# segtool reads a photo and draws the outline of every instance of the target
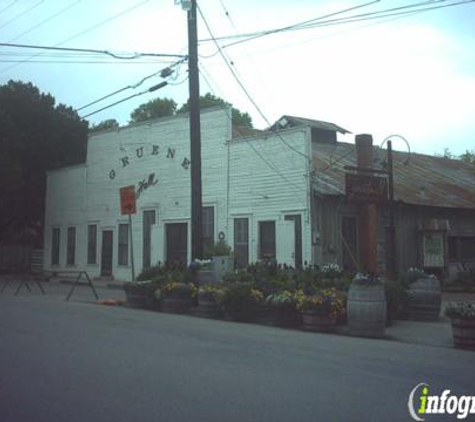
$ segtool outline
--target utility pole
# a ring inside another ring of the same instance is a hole
[[[388,166],[388,173],[389,195],[389,231],[388,235],[389,239],[388,250],[389,266],[388,271],[391,276],[395,278],[397,275],[397,257],[395,225],[394,206],[394,190],[393,167],[393,163],[392,144],[391,140],[388,140],[387,152]]]
[[[197,4],[196,0],[186,1],[182,0],[182,4],[189,3],[188,18],[188,44],[189,52],[188,56],[189,68],[189,111],[190,133],[191,182],[191,252],[192,261],[202,257],[202,241],[201,237],[202,221],[202,192],[201,169],[201,144],[200,111],[199,98],[200,94],[199,87],[198,54],[197,29]]]

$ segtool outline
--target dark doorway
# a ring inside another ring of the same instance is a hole
[[[187,223],[171,223],[166,225],[166,259],[167,263],[178,263],[187,264]]]
[[[234,218],[234,263],[236,268],[246,268],[249,263],[249,218]]]
[[[260,221],[259,224],[259,259],[266,260],[276,260],[276,238],[275,221]]]
[[[155,210],[147,210],[143,212],[143,268],[150,268],[151,264],[151,237],[152,225],[156,224],[156,214]]]
[[[342,217],[341,226],[342,233],[342,258],[343,268],[350,271],[358,270],[358,261],[357,238],[357,230],[356,217]]]
[[[107,277],[108,276],[112,276],[113,251],[113,230],[104,230],[102,233],[102,241],[101,264],[101,276]]]

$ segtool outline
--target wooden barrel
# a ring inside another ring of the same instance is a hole
[[[189,312],[193,305],[193,302],[191,298],[182,296],[174,295],[167,295],[162,297],[161,301],[161,305],[160,307],[162,312],[173,313],[185,313]]]
[[[335,319],[325,315],[321,315],[313,312],[302,312],[303,322],[303,328],[310,331],[330,333],[336,331],[336,321]]]
[[[199,291],[198,296],[198,305],[194,313],[198,316],[209,318],[218,318],[221,313],[218,304],[215,299],[214,295],[210,292],[205,292]]]
[[[287,307],[278,307],[274,309],[274,325],[281,327],[298,327],[302,326],[302,313],[296,309]]]
[[[429,278],[421,278],[410,284],[408,293],[409,297],[409,304],[408,315],[410,319],[432,321],[436,321],[439,319],[441,308],[441,290],[440,281],[436,278],[431,277]]]
[[[197,282],[199,286],[202,286],[208,284],[216,284],[217,280],[215,273],[212,269],[200,269],[197,274]]]
[[[347,311],[348,327],[350,334],[365,337],[374,337],[376,338],[385,336],[386,318],[387,310],[384,289],[384,285],[361,285],[352,283],[348,292]]]
[[[458,319],[454,318],[450,321],[452,322],[452,327],[454,343],[455,347],[465,349],[475,350],[475,319]]]

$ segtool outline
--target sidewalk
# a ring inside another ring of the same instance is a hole
[[[450,320],[442,316],[438,322],[427,322],[403,320],[396,321],[386,328],[386,338],[391,341],[398,341],[411,344],[438,347],[453,347],[452,330]],[[53,279],[47,282],[41,282],[46,294],[43,296],[35,281],[28,281],[31,292],[24,285],[18,296],[60,300],[65,300],[72,288],[73,280]],[[125,294],[122,288],[123,283],[106,280],[92,280],[100,301],[108,299],[119,300],[125,300]],[[98,303],[90,287],[81,281],[75,288],[70,298],[70,302]],[[448,302],[457,301],[466,301],[475,302],[475,294],[443,294],[442,310]],[[13,297],[20,283],[20,278],[11,278],[3,293],[0,293],[0,300],[4,296]],[[5,277],[0,277],[0,292],[4,288]]]

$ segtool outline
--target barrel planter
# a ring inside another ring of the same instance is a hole
[[[194,304],[191,296],[187,296],[180,294],[176,294],[172,292],[166,295],[163,295],[161,299],[161,303],[160,307],[162,312],[171,313],[178,313],[180,314],[187,313],[190,311]]]
[[[295,308],[287,307],[275,307],[273,314],[273,321],[275,326],[291,328],[300,327],[302,324],[302,313]]]
[[[208,284],[214,284],[217,282],[217,278],[213,269],[209,268],[202,268],[204,269],[199,269],[197,273],[197,283],[200,287],[201,286]]]
[[[463,349],[475,350],[475,318],[467,319],[451,318],[453,337],[455,347]]]
[[[440,281],[434,277],[427,277],[425,278],[419,278],[411,284],[408,291],[409,299],[409,304],[408,315],[409,319],[429,321],[438,321],[441,309],[441,290]]]
[[[385,336],[386,318],[387,309],[384,290],[384,286],[379,284],[375,285],[368,285],[352,283],[349,288],[347,304],[347,309],[348,329],[350,334],[357,336],[379,338]]]
[[[274,309],[269,306],[261,305],[262,306],[257,306],[253,311],[253,317],[252,315],[253,322],[257,323],[258,324],[271,326],[274,325]]]
[[[220,317],[221,313],[220,309],[213,293],[204,291],[199,291],[197,299],[198,303],[197,307],[195,310],[195,314],[198,316],[208,318],[216,318]]]
[[[149,309],[149,296],[146,292],[140,291],[127,291],[126,289],[125,293],[126,297],[126,306],[132,308]]]
[[[335,332],[337,326],[336,319],[331,317],[327,315],[322,315],[321,313],[309,311],[303,311],[302,313],[303,327],[305,330],[317,332],[321,332],[328,333]]]

